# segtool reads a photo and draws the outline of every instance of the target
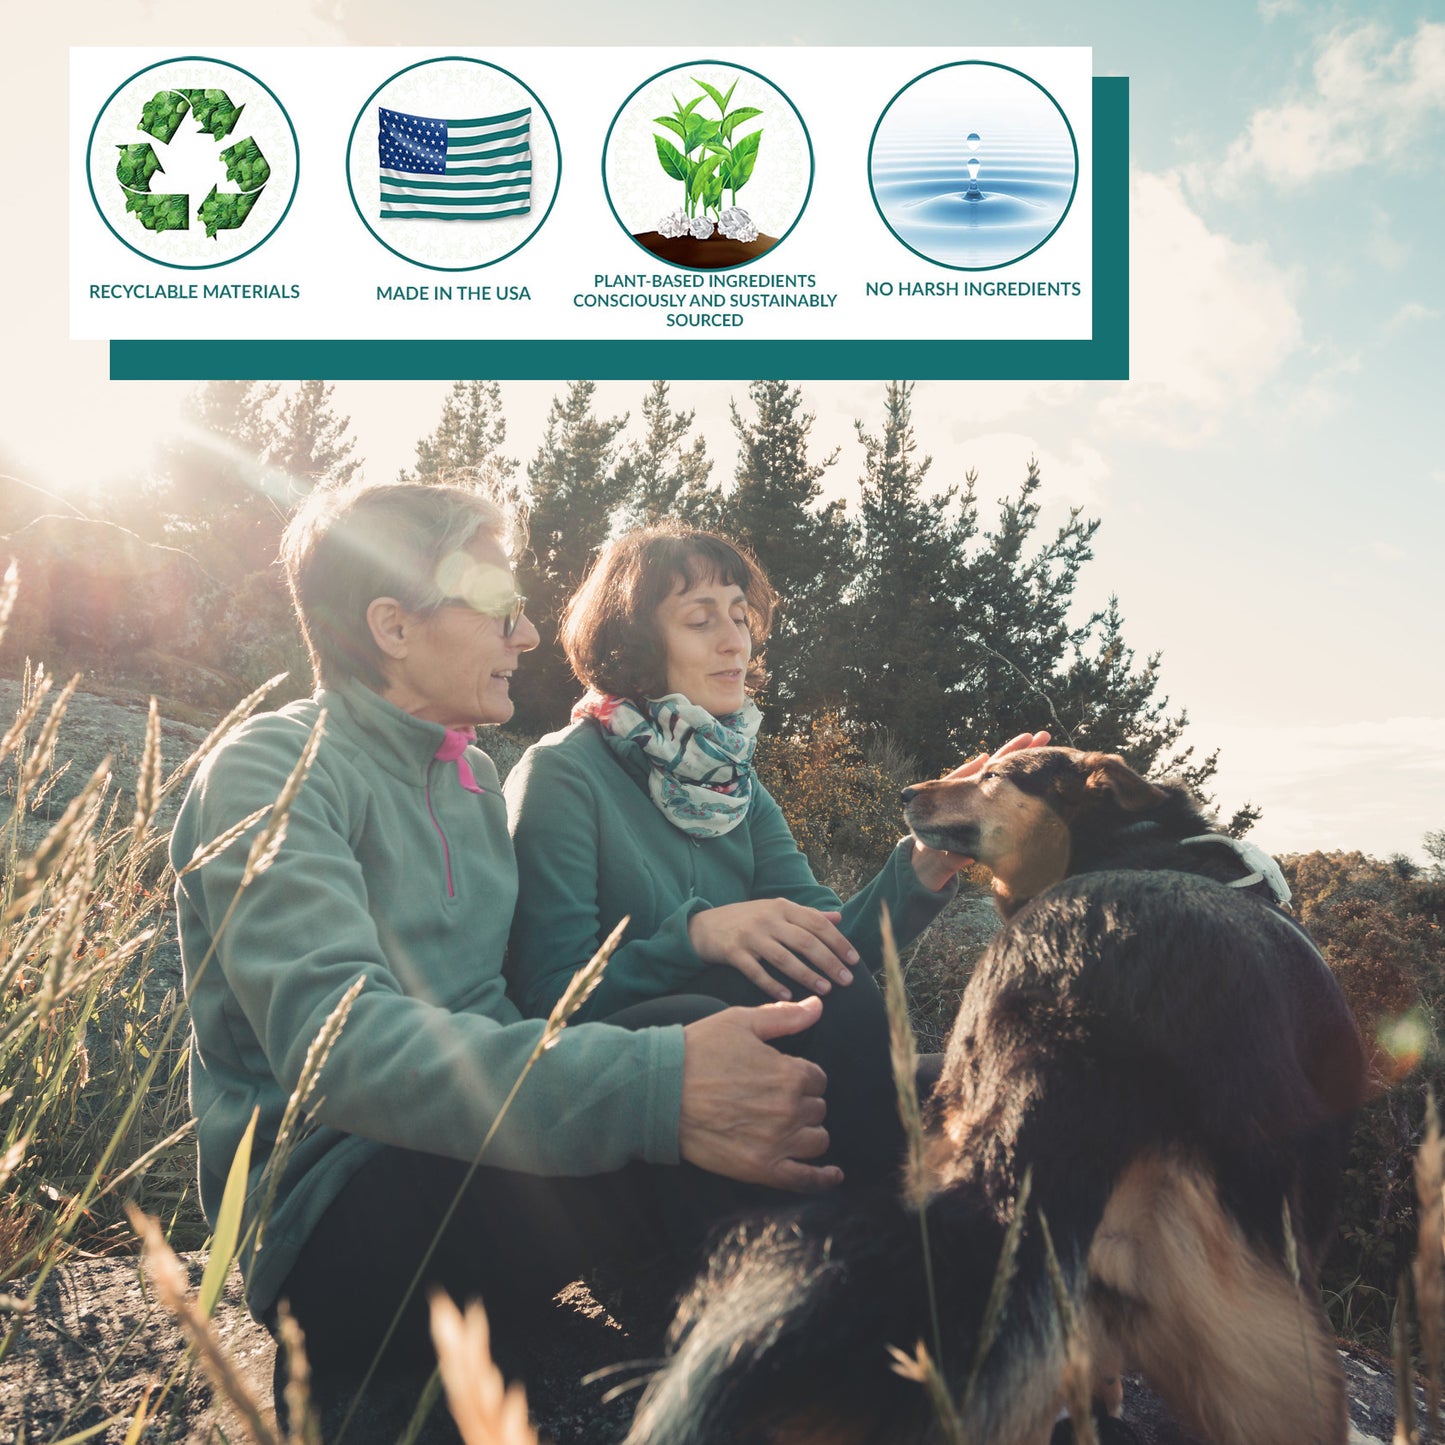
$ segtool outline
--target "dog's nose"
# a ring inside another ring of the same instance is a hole
[[[911,800],[918,790],[915,786],[910,786],[903,789],[900,794],[901,800],[905,805]]]

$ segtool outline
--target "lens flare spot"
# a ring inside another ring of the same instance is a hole
[[[1377,1041],[1397,1077],[1409,1072],[1418,1066],[1427,1052],[1429,1037],[1429,1025],[1420,1010],[1415,1009],[1394,1018],[1382,1018],[1377,1025]]]
[[[464,550],[459,550],[445,556],[436,568],[435,581],[438,589],[447,597],[464,601],[478,612],[491,616],[499,615],[507,611],[516,597],[516,587],[510,571],[493,563],[481,562]]]

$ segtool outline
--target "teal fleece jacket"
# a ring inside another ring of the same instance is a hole
[[[284,842],[272,866],[237,893],[254,829],[218,857],[178,880],[176,892],[182,953],[193,1031],[191,1091],[197,1122],[201,1203],[214,1224],[230,1164],[253,1110],[259,1109],[246,1221],[249,1226],[269,1184],[263,1177],[287,1102],[314,1038],[351,983],[364,982],[312,1096],[315,1113],[286,1164],[258,1255],[243,1262],[248,1302],[257,1317],[276,1299],[304,1241],[348,1179],[384,1143],[469,1161],[473,1159],[542,1035],[543,1023],[525,1019],[505,994],[501,966],[518,885],[496,768],[477,747],[466,754],[483,794],[464,789],[455,763],[434,760],[444,729],[401,711],[361,684],[351,684],[242,723],[201,767],[179,812],[170,850],[178,870],[203,846],[279,795],[322,708],[327,712],[320,750],[287,818]],[[485,1163],[540,1174],[585,1174],[615,1169],[632,1159],[675,1164],[684,1052],[681,1028],[626,1031],[601,1025],[571,1026],[535,1063],[486,1148]]]
[[[510,992],[527,1013],[544,1016],[600,942],[625,915],[631,921],[584,1013],[597,1018],[638,1002],[682,990],[705,966],[688,939],[688,921],[699,909],[779,896],[821,910],[842,910],[842,930],[871,969],[880,967],[879,904],[886,901],[900,947],[912,941],[956,894],[956,879],[937,893],[924,888],[911,867],[912,839],[902,839],[878,875],[846,904],[816,881],[776,802],[758,783],[745,821],[724,835],[699,840],[684,833],[665,818],[647,792],[647,763],[638,745],[605,733],[589,719],[546,737],[526,752],[507,779],[505,794],[522,885],[507,955]]]

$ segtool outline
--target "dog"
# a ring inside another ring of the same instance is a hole
[[[1364,1093],[1365,1051],[1341,990],[1312,942],[1282,907],[1288,891],[1273,859],[1218,833],[1183,786],[1148,782],[1114,755],[1044,747],[1004,756],[968,780],[943,779],[904,790],[905,816],[918,842],[975,857],[990,869],[1002,926],[969,979],[928,1111],[921,1179],[894,1198],[821,1198],[732,1233],[682,1303],[671,1329],[669,1359],[643,1395],[628,1445],[766,1442],[770,1445],[895,1445],[959,1439],[901,1357],[926,1346],[968,1442],[1038,1445],[1050,1440],[1070,1383],[1084,1370],[1109,1437],[1122,1400],[1119,1373],[1138,1368],[1185,1426],[1212,1445],[1345,1445],[1349,1426],[1342,1370],[1318,1297],[1317,1270],[1332,1233],[1352,1115]],[[1031,1182],[1011,1244],[1005,1241],[1027,1178]]]

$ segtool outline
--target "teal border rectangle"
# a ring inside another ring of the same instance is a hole
[[[924,380],[1011,379],[1128,379],[1129,252],[1128,77],[1093,78],[1093,334],[1090,340],[686,340],[215,340],[115,340],[110,343],[111,380],[325,379],[330,380],[450,380],[474,377],[505,380],[547,380],[573,375],[602,380],[647,380],[663,365],[669,380],[728,380],[768,375],[814,380],[864,380],[895,375]]]

